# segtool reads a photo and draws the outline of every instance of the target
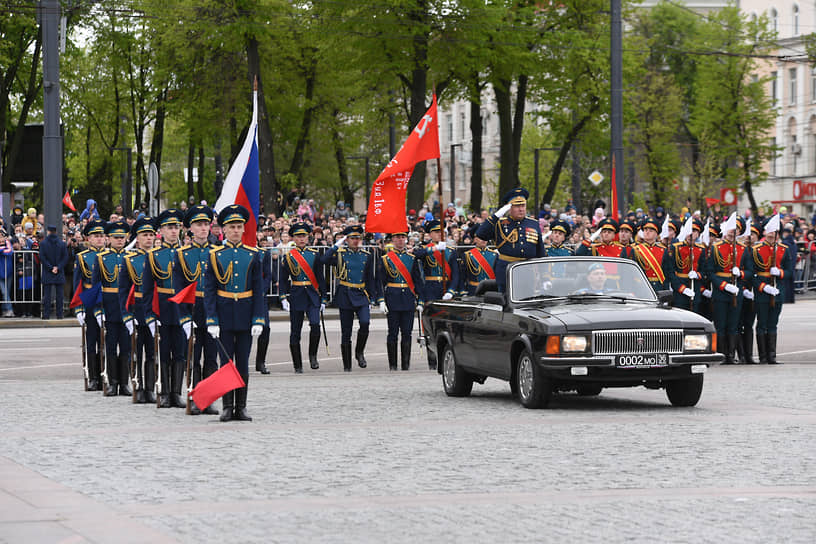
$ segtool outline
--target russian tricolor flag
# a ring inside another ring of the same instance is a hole
[[[246,225],[242,241],[245,245],[253,247],[257,245],[256,235],[259,212],[260,190],[259,159],[257,129],[257,86],[253,93],[253,107],[252,120],[243,145],[228,173],[221,193],[215,204],[216,214],[228,205],[237,204],[244,206],[250,213],[250,218]]]

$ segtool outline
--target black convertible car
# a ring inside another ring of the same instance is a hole
[[[704,373],[709,365],[721,363],[723,356],[716,352],[716,332],[709,321],[691,312],[670,307],[671,291],[655,292],[637,263],[624,259],[590,257],[538,258],[514,263],[507,268],[507,293],[497,292],[495,280],[481,281],[474,296],[428,303],[421,317],[429,356],[436,356],[445,392],[450,396],[468,396],[475,382],[482,383],[490,377],[509,381],[513,393],[526,408],[546,407],[553,393],[574,390],[580,395],[598,395],[603,388],[644,386],[651,389],[665,389],[669,400],[674,406],[694,406],[701,396]]]

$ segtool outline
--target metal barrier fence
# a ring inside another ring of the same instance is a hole
[[[816,290],[816,251],[811,252],[809,248],[809,243],[798,243],[796,259],[794,271],[794,288],[797,293],[804,293],[805,291]]]

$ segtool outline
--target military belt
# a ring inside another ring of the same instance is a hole
[[[90,289],[92,286],[92,284],[83,282],[83,284],[82,284],[84,289]]]
[[[340,279],[339,283],[342,287],[343,286],[351,288],[359,288],[361,289],[365,287],[365,283],[351,283]]]
[[[770,272],[757,272],[756,275],[762,277],[771,277],[771,276]]]
[[[197,298],[203,298],[204,296],[204,292],[202,291],[196,291],[196,293],[195,293]]]
[[[425,279],[425,281],[436,281],[441,282],[445,279],[441,276],[427,276],[423,279]]]
[[[250,290],[241,292],[236,292],[234,293],[221,290],[217,291],[218,296],[225,298],[231,298],[234,300],[242,299],[252,297],[254,291]]]
[[[523,257],[517,257],[509,256],[502,254],[500,254],[498,259],[509,262],[514,262],[524,260],[526,259]]]
[[[290,283],[293,286],[310,286],[313,284],[309,281],[294,281]]]
[[[103,287],[102,290],[103,293],[118,293],[118,288],[114,287]]]
[[[716,272],[715,275],[719,277],[728,277],[726,278],[734,277],[732,276],[734,275],[729,272]]]
[[[676,273],[676,276],[682,278],[687,278],[689,277],[688,273]]]
[[[141,298],[143,297],[143,293],[142,292],[134,291],[134,297],[137,298]]]
[[[470,281],[469,279],[468,283],[470,286],[474,286],[474,287],[478,286],[480,282],[476,281]]]
[[[171,294],[171,295],[175,294],[175,293],[174,289],[170,288],[158,287],[156,289],[158,293],[167,294]]]
[[[386,284],[387,287],[398,288],[407,288],[409,287],[407,283],[394,283],[390,282]]]

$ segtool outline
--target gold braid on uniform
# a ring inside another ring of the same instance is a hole
[[[141,276],[137,274],[135,269],[130,259],[126,257],[125,260],[125,264],[128,270],[129,275],[131,280],[134,285],[138,286],[142,286],[142,280]],[[138,253],[132,255],[132,257],[138,255]]]
[[[391,278],[398,278],[402,276],[396,268],[390,261],[387,254],[382,257],[385,268]]]
[[[723,245],[731,246],[731,244],[726,242],[721,241],[712,249],[718,266],[720,266],[722,270],[726,270],[730,271],[733,266],[731,262],[733,256],[734,248],[729,247],[727,254],[728,254],[727,258],[723,258],[720,251],[716,250]]]
[[[201,272],[201,264],[199,260],[196,264],[196,267],[194,271],[191,271],[188,266],[181,247],[177,251],[178,255],[178,259],[184,276],[188,283],[192,283],[196,281],[200,278]]]
[[[168,267],[166,271],[157,264],[154,259],[155,255],[154,251],[151,251],[148,255],[148,259],[150,263],[153,274],[156,278],[163,281],[171,278],[172,274],[172,261],[168,263]]]
[[[87,264],[84,257],[81,256],[89,250],[86,250],[80,253],[79,265],[82,273],[85,278],[92,279],[92,270],[88,270]]]
[[[481,272],[482,268],[480,264],[478,263],[470,252],[467,252],[465,261],[466,261],[469,271],[473,276],[477,276]]]
[[[767,261],[764,261],[761,255],[758,250],[762,247],[762,244],[758,244],[752,247],[753,257],[755,262],[760,264],[763,271],[769,270],[770,268],[771,261],[774,252],[772,247],[772,253],[769,257]]]
[[[674,253],[676,265],[679,270],[683,270],[687,262],[689,266],[689,270],[691,270],[691,265],[693,261],[693,254],[694,246],[690,246],[689,261],[682,257],[681,248],[686,244],[682,242],[675,246],[676,252]]]
[[[500,236],[502,241],[497,245],[497,249],[501,248],[504,244],[508,242],[514,245],[518,240],[518,231],[514,227],[511,231],[509,235],[505,235],[501,226],[501,220],[497,222],[495,229],[497,234],[496,239],[498,240]]]
[[[233,262],[230,260],[228,267],[223,275],[219,274],[219,269],[218,262],[216,256],[216,252],[214,251],[210,253],[211,263],[214,275],[215,275],[218,282],[223,285],[227,285],[228,282],[233,270]]]
[[[117,281],[119,273],[119,265],[114,266],[114,269],[112,273],[108,272],[108,271],[104,263],[103,254],[97,256],[99,262],[98,263],[102,275],[104,280],[109,284],[113,284]]]
[[[288,266],[290,270],[292,276],[297,276],[300,274],[301,270],[300,266],[298,265],[296,261],[292,258],[290,253],[287,253],[286,257]]]
[[[336,276],[338,280],[347,281],[348,277],[348,268],[344,260],[342,255],[343,249],[339,249],[338,254],[337,263],[335,268],[336,270]]]

